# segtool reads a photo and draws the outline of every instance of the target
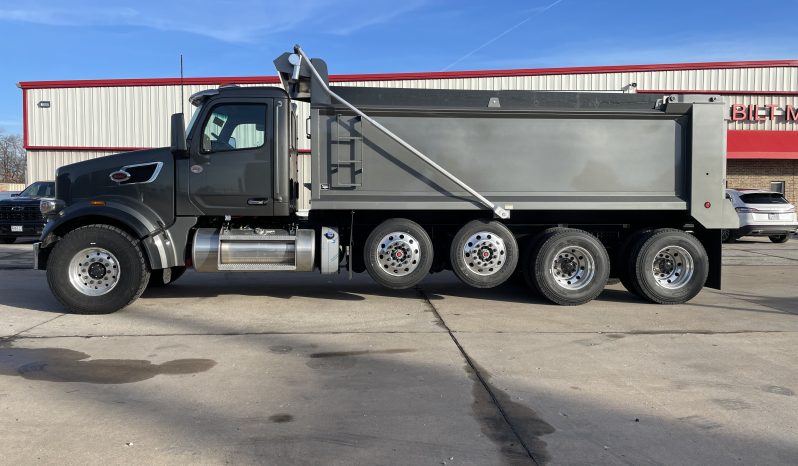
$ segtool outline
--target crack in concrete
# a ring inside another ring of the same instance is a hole
[[[497,410],[504,422],[534,465],[545,465],[550,459],[546,447],[546,443],[538,438],[539,436],[554,432],[554,428],[538,417],[534,411],[522,405],[511,401],[509,396],[494,387],[488,382],[488,378],[465,350],[453,332],[424,291],[418,285],[415,288],[420,297],[424,300],[438,321],[440,326],[444,328],[466,362],[466,369],[470,377],[476,379],[475,387],[481,387]],[[509,414],[500,400],[500,398],[529,413],[523,418],[530,421],[532,428],[523,428],[524,433],[531,437],[531,442],[527,441],[521,433],[519,427],[514,424]],[[495,442],[505,440],[498,436],[488,434]],[[502,448],[503,453],[510,459],[518,459],[512,458],[507,448]],[[495,432],[497,427],[493,421],[488,429]],[[484,423],[485,417],[480,415],[480,421]]]

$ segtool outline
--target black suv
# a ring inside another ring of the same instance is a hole
[[[17,237],[26,236],[39,236],[45,224],[46,220],[40,212],[39,206],[41,198],[51,198],[55,196],[55,183],[51,181],[34,182],[20,193],[8,199],[0,200],[0,242],[7,244],[13,243]]]

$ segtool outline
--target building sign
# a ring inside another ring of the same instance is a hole
[[[767,104],[762,106],[756,105],[751,105],[735,104],[731,106],[731,117],[732,121],[763,121],[780,119],[789,122],[794,122],[798,121],[798,108],[788,104],[782,111],[776,104]]]

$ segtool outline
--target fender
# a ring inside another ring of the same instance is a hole
[[[163,219],[154,211],[145,204],[129,198],[106,196],[91,200],[82,200],[68,206],[56,216],[50,218],[42,233],[42,242],[37,263],[40,270],[46,268],[46,257],[49,253],[50,247],[57,239],[68,231],[58,231],[74,223],[81,225],[88,223],[101,223],[103,218],[111,220],[115,223],[123,225],[135,238],[140,240],[152,270],[184,265],[185,248],[188,238],[188,231],[197,221],[197,217],[186,217]],[[91,222],[81,222],[82,218],[92,217]],[[91,204],[101,200],[104,204]]]

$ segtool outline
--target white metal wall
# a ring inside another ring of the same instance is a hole
[[[49,151],[29,150],[27,153],[27,184],[37,181],[41,181],[54,180],[55,170],[59,167],[81,161],[88,160],[112,154],[116,152],[102,151],[67,151],[61,150]]]
[[[169,115],[181,111],[181,86],[158,86],[27,89],[28,146],[67,147],[123,147],[130,148],[167,146],[169,142]],[[573,74],[526,76],[370,81],[340,82],[332,85],[414,88],[451,89],[513,90],[621,91],[636,82],[638,90],[674,90],[779,91],[795,92],[798,88],[798,67],[763,67],[756,68]],[[30,150],[28,182],[52,178],[54,168],[63,164],[109,154],[92,150],[70,151],[42,151]],[[782,107],[788,104],[798,107],[798,96],[750,95],[723,97],[731,103],[764,105],[772,102]],[[783,118],[774,121],[750,122],[729,122],[731,130],[794,130],[798,124],[785,122]],[[310,143],[304,136],[304,121],[309,115],[309,105],[300,102],[298,110],[299,149],[310,149]],[[184,105],[188,118],[194,108],[186,100],[194,92],[217,87],[214,85],[187,85],[184,89]],[[39,101],[50,101],[50,108],[38,108]]]

